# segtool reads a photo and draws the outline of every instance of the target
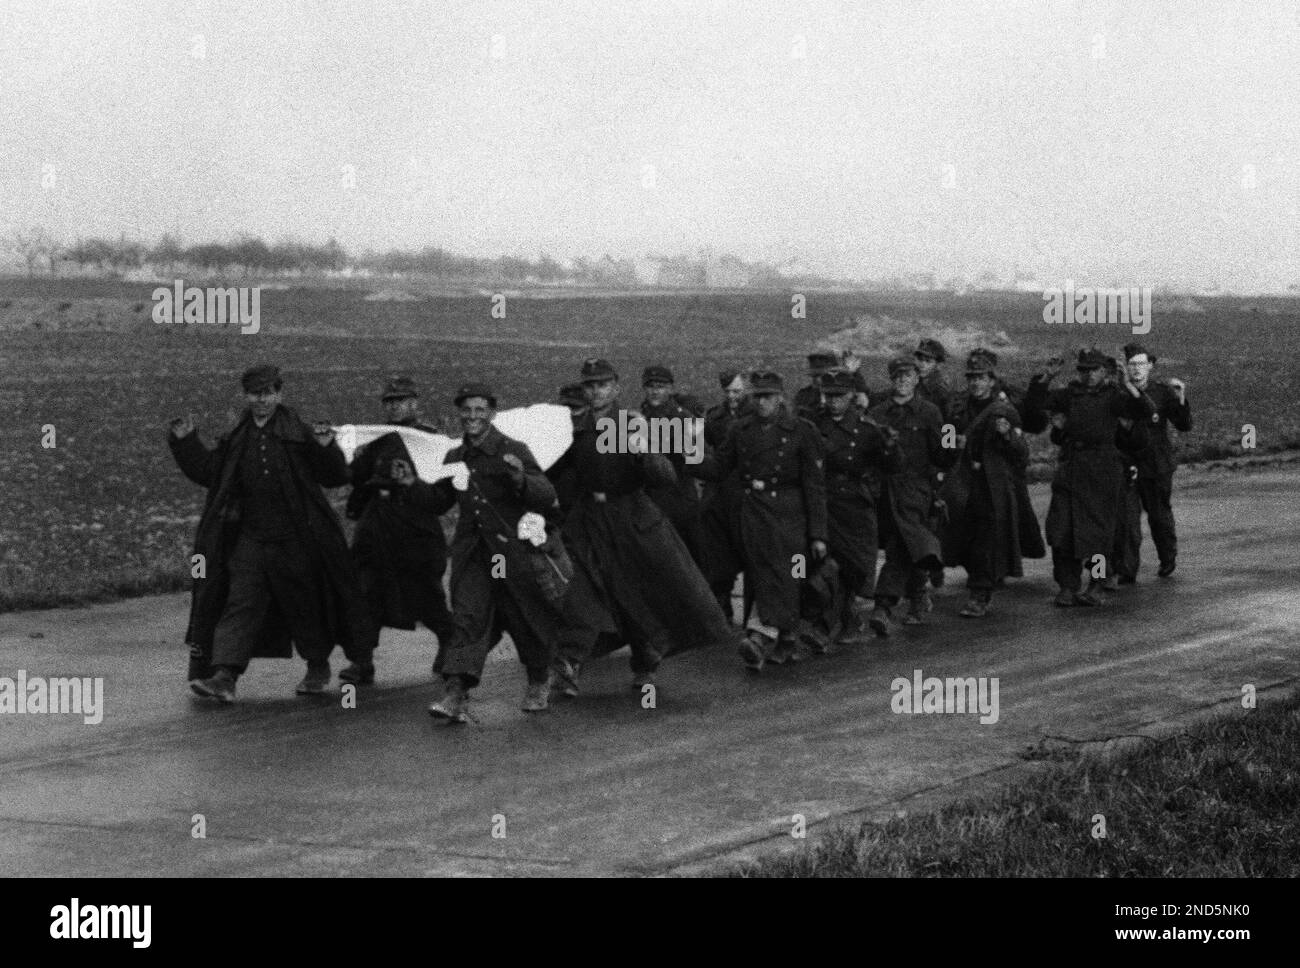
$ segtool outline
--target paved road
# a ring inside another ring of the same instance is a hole
[[[384,639],[380,687],[362,692],[357,709],[342,709],[338,693],[313,701],[292,697],[298,663],[263,661],[240,683],[241,703],[228,709],[192,702],[181,680],[185,600],[175,594],[88,608],[0,616],[0,676],[104,676],[105,716],[98,726],[69,715],[0,715],[0,869],[10,875],[657,874],[708,869],[719,862],[791,845],[792,815],[804,814],[812,832],[851,817],[882,817],[1009,781],[1036,767],[1021,755],[1035,744],[1159,732],[1209,709],[1238,709],[1242,684],[1254,684],[1267,698],[1300,677],[1300,585],[1297,581],[1300,469],[1293,465],[1240,473],[1180,471],[1177,507],[1184,541],[1175,579],[1158,582],[1147,563],[1140,586],[1116,594],[1103,610],[1052,609],[1049,565],[1040,561],[995,600],[997,612],[983,623],[958,620],[961,587],[945,588],[927,625],[755,678],[744,676],[734,656],[720,652],[680,657],[664,665],[656,709],[644,709],[627,687],[626,661],[618,655],[591,667],[583,700],[531,718],[516,711],[523,673],[507,654],[490,666],[469,727],[435,726],[426,715],[429,638],[420,631]],[[999,678],[999,719],[982,725],[977,714],[902,715],[891,712],[891,681],[920,669],[925,676]],[[192,837],[196,813],[206,820],[206,838]],[[1034,489],[1041,517],[1047,490]],[[504,838],[491,835],[504,816]]]

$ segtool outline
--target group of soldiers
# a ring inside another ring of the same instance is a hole
[[[418,389],[410,377],[393,377],[383,388],[380,405],[394,430],[357,449],[349,465],[328,423],[308,424],[283,403],[283,378],[272,364],[254,365],[241,378],[248,409],[210,449],[188,419],[173,421],[168,443],[183,473],[209,491],[194,547],[206,566],[195,578],[189,628],[189,685],[197,695],[233,703],[237,680],[254,656],[291,656],[291,641],[308,665],[298,693],[323,693],[331,680],[330,653],[340,644],[349,663],[338,674],[343,685],[371,685],[381,629],[426,626],[438,639],[433,675],[444,687],[428,710],[437,719],[462,724],[491,649],[508,633],[527,674],[522,710],[533,713],[578,694],[583,667],[596,657],[629,645],[633,687],[652,686],[660,661],[679,651],[722,644],[734,648],[750,671],[795,661],[867,635],[889,636],[897,626],[922,624],[949,566],[966,570],[968,595],[960,617],[988,616],[994,591],[1050,546],[1059,607],[1101,605],[1107,592],[1137,579],[1145,510],[1164,578],[1174,573],[1177,545],[1170,499],[1174,460],[1168,426],[1187,432],[1192,424],[1183,382],[1152,379],[1153,355],[1136,342],[1125,347],[1123,363],[1093,348],[1078,352],[1076,379],[1054,386],[1065,360],[1053,357],[1022,389],[1000,379],[997,354],[981,347],[966,356],[964,390],[951,389],[942,372],[948,355],[938,341],[923,338],[913,352],[888,361],[888,390],[870,389],[855,355],[819,352],[809,355],[810,382],[788,400],[781,374],[768,370],[720,373],[721,402],[710,408],[680,392],[665,365],[644,369],[640,407],[623,406],[619,375],[608,361],[590,358],[558,397],[572,414],[572,444],[545,472],[526,445],[496,429],[497,396],[486,384],[466,383],[455,395],[462,440],[445,458],[465,471],[430,482],[421,479],[399,428],[436,431],[420,414]],[[609,447],[608,422],[642,428],[656,419],[703,424],[702,451],[660,453],[637,433]],[[1029,436],[1045,432],[1059,449],[1044,542],[1027,487]],[[322,489],[351,485],[345,513],[356,522],[351,546]],[[441,518],[455,507],[459,513],[449,549]]]

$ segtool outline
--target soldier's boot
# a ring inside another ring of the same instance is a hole
[[[520,709],[525,712],[536,712],[545,711],[548,707],[548,699],[551,683],[551,676],[540,682],[528,682]]]
[[[214,699],[223,704],[230,704],[236,702],[236,685],[237,677],[231,670],[225,667],[217,667],[212,675],[205,679],[196,679],[190,683],[190,687],[197,695]]]
[[[356,685],[372,685],[375,680],[375,667],[372,661],[363,663],[353,662],[343,668],[339,673],[338,678],[341,683]]]
[[[781,631],[779,634],[775,644],[767,658],[767,662],[774,665],[783,665],[787,663],[794,663],[800,661],[802,657],[798,654],[797,639],[793,633]]]
[[[551,672],[551,690],[557,699],[569,699],[576,698],[580,693],[579,680],[581,667],[580,663],[572,662],[561,656],[556,656]]]
[[[933,609],[933,601],[927,591],[909,598],[909,604],[907,613],[903,621],[904,625],[921,625],[923,616]]]
[[[882,605],[878,605],[873,609],[868,623],[870,628],[879,637],[885,637],[889,636],[891,631],[890,620],[890,609]]]
[[[756,673],[761,672],[765,664],[767,651],[771,643],[770,638],[755,630],[750,630],[741,640],[738,648],[738,652],[747,670]]]
[[[1117,572],[1110,571],[1105,579],[1101,583],[1100,588],[1106,591],[1118,591],[1120,578]]]
[[[851,608],[841,617],[840,626],[835,639],[837,644],[846,644],[858,638],[864,630],[864,624],[860,616]]]
[[[938,589],[943,587],[945,583],[945,569],[942,567],[938,567],[929,571],[929,576],[930,582],[933,588]]]
[[[468,711],[469,691],[466,687],[463,678],[457,675],[445,677],[446,687],[443,697],[429,705],[428,712],[433,718],[446,720],[451,724],[462,724],[468,722]]]
[[[830,639],[828,634],[821,629],[814,626],[808,626],[800,632],[799,639],[807,645],[810,653],[817,655],[823,655],[829,653]]]
[[[1078,604],[1076,600],[1077,596],[1076,592],[1061,585],[1058,592],[1053,601],[1053,604],[1058,607],[1072,607]]]
[[[1090,607],[1100,606],[1105,603],[1102,581],[1094,579],[1089,581],[1089,583],[1085,591],[1075,596],[1075,600],[1078,605]]]
[[[1171,559],[1167,562],[1161,563],[1157,571],[1158,577],[1163,578],[1170,577],[1174,572],[1176,568],[1176,561]]]
[[[972,592],[966,604],[958,613],[960,617],[973,618],[982,618],[987,616],[990,606],[990,597],[986,594],[981,594],[977,592]]]
[[[329,683],[331,676],[331,671],[328,659],[318,662],[309,662],[305,676],[298,684],[295,690],[298,695],[315,695],[324,693]]]
[[[631,685],[631,689],[637,692],[641,692],[646,685],[654,686],[655,682],[655,672],[652,670],[639,671],[633,670]]]

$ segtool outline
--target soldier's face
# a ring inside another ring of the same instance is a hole
[[[1105,377],[1105,370],[1101,367],[1093,367],[1085,369],[1081,368],[1077,372],[1087,387],[1095,387],[1101,384]]]
[[[829,393],[824,395],[827,409],[831,415],[836,417],[841,416],[848,411],[852,399],[852,395],[848,393]]]
[[[462,401],[459,408],[459,414],[464,434],[471,438],[477,438],[487,431],[495,415],[495,409],[488,400],[482,397],[469,397]]]
[[[754,402],[758,415],[764,419],[770,419],[778,412],[784,395],[777,393],[764,393],[754,396]]]
[[[608,380],[590,381],[583,384],[591,408],[596,411],[601,411],[611,406],[618,397],[619,389],[618,381],[613,379]]]
[[[739,376],[732,380],[724,389],[725,398],[728,406],[734,409],[739,403],[745,392],[744,382]]]
[[[245,400],[254,417],[260,420],[268,418],[282,402],[282,390],[266,389],[255,392],[244,392]]]
[[[416,417],[418,406],[418,398],[414,397],[384,399],[382,405],[386,419],[390,423],[398,423]]]
[[[991,393],[994,381],[993,375],[989,373],[980,373],[976,374],[967,374],[968,391],[977,399],[983,399]]]
[[[1126,365],[1131,381],[1140,387],[1144,385],[1149,377],[1153,365],[1146,354],[1138,354],[1128,361]]]
[[[890,378],[895,394],[902,396],[909,396],[913,394],[919,381],[919,376],[916,370],[910,369],[905,369],[897,372]]]
[[[667,403],[670,397],[674,385],[658,381],[655,381],[645,385],[644,389],[647,402],[653,406],[659,407]]]
[[[917,352],[914,356],[921,378],[927,376],[937,368],[937,362],[934,358]]]

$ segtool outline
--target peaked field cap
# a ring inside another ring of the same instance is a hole
[[[736,378],[741,376],[740,372],[733,370],[724,370],[719,372],[718,376],[720,387],[726,390]]]
[[[241,384],[245,392],[254,393],[273,388],[277,383],[281,382],[281,373],[278,367],[269,363],[258,363],[247,369],[241,377]]]
[[[906,356],[896,356],[889,361],[888,366],[888,373],[891,379],[897,374],[907,370],[911,370],[915,372],[919,372],[916,362],[912,357]]]
[[[819,377],[819,388],[823,394],[833,395],[850,394],[858,391],[854,375],[846,370],[841,369],[827,372]]]
[[[1105,367],[1107,357],[1099,350],[1095,348],[1081,349],[1078,354],[1077,369],[1095,369]]]
[[[653,365],[643,369],[642,382],[643,386],[653,382],[659,382],[671,384],[675,382],[672,372],[667,367],[660,365]]]
[[[809,354],[807,358],[809,369],[813,371],[823,371],[834,367],[839,364],[839,358],[833,353],[823,351],[819,351]]]
[[[454,398],[454,404],[459,407],[465,400],[476,397],[480,397],[486,399],[491,407],[495,408],[497,404],[497,399],[492,389],[485,383],[477,382],[462,385],[458,390]]]
[[[578,404],[585,405],[587,402],[583,385],[577,381],[563,385],[558,392],[558,397],[560,402],[566,404]]]
[[[1124,345],[1123,350],[1125,361],[1130,360],[1139,355],[1143,355],[1147,356],[1149,362],[1154,363],[1157,361],[1157,357],[1151,353],[1140,343],[1133,342]]]
[[[398,399],[419,396],[415,383],[409,376],[400,375],[391,377],[386,383],[381,394],[381,400]]]
[[[777,372],[766,370],[756,370],[750,374],[751,393],[758,395],[780,393],[784,392],[784,385],[782,377]]]
[[[606,360],[598,358],[588,358],[582,362],[580,377],[581,382],[599,382],[618,379],[617,370]]]
[[[922,355],[930,357],[940,363],[945,362],[947,358],[947,354],[945,349],[941,343],[935,339],[927,338],[920,341],[913,355]]]
[[[982,348],[976,348],[968,355],[966,365],[966,373],[970,375],[995,372],[999,357],[993,351]]]

